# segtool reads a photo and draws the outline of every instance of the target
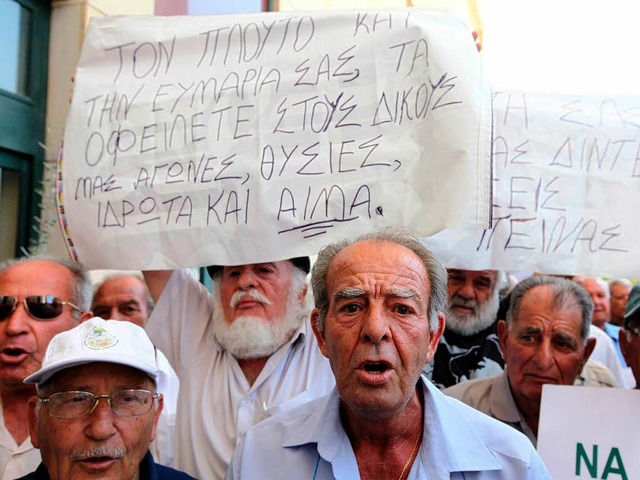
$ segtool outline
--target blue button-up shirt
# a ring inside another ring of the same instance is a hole
[[[410,470],[409,479],[523,480],[528,479],[543,480],[552,478],[532,445],[526,437],[512,428],[482,414],[454,399],[445,396],[429,382],[422,378],[425,412],[424,434],[420,450]],[[360,478],[356,458],[349,439],[340,420],[338,392],[335,388],[329,395],[267,420],[248,431],[235,453],[226,478],[231,480],[263,478],[325,480],[352,480]]]

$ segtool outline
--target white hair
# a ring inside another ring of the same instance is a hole
[[[283,317],[267,320],[260,317],[248,316],[239,317],[230,323],[225,319],[222,306],[220,287],[220,277],[213,279],[211,291],[214,309],[213,316],[213,331],[218,342],[233,356],[238,359],[256,359],[270,356],[289,340],[302,323],[309,315],[309,308],[306,300],[301,306],[299,297],[306,285],[306,273],[294,267],[285,310]],[[244,291],[253,298],[268,304],[268,300],[260,294],[255,295]]]

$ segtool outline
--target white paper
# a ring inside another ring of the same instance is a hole
[[[640,480],[640,457],[637,452],[640,445],[640,391],[615,388],[606,388],[544,385],[543,390],[538,437],[538,451],[553,478],[561,480],[604,478],[611,480]]]
[[[454,16],[411,9],[382,12],[352,12],[166,17],[108,17],[91,20],[79,63],[61,159],[60,206],[71,253],[91,268],[150,269],[199,266],[209,264],[240,264],[316,253],[323,244],[381,226],[402,223],[427,236],[448,227],[487,228],[490,214],[490,96],[482,78],[480,60],[469,30]]]
[[[516,91],[494,92],[494,124],[493,147],[494,185],[493,229],[484,231],[471,229],[445,231],[424,241],[447,266],[470,269],[498,269],[563,274],[595,275],[636,278],[640,271],[640,218],[637,211],[640,200],[640,96],[553,94]]]

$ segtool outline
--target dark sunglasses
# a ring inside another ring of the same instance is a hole
[[[68,305],[79,312],[83,311],[71,302],[63,301],[56,297],[49,295],[41,295],[39,296],[31,296],[23,298],[22,301],[26,310],[31,317],[38,320],[50,320],[56,318],[62,314],[64,305]],[[0,321],[9,318],[16,309],[20,300],[15,296],[0,296]]]

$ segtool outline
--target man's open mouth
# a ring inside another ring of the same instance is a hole
[[[101,456],[103,457],[92,457],[84,459],[83,461],[93,463],[98,463],[108,461],[110,461],[114,459],[111,457],[105,456]]]
[[[23,354],[27,352],[26,351],[22,349],[18,348],[7,348],[2,351],[2,353],[3,353],[10,356],[18,356]]]
[[[383,373],[389,369],[390,367],[389,363],[383,362],[368,362],[364,364],[364,368],[367,372],[376,374]]]
[[[28,353],[25,349],[20,348],[16,347],[8,347],[0,350],[0,361],[6,364],[17,364],[22,362]]]

